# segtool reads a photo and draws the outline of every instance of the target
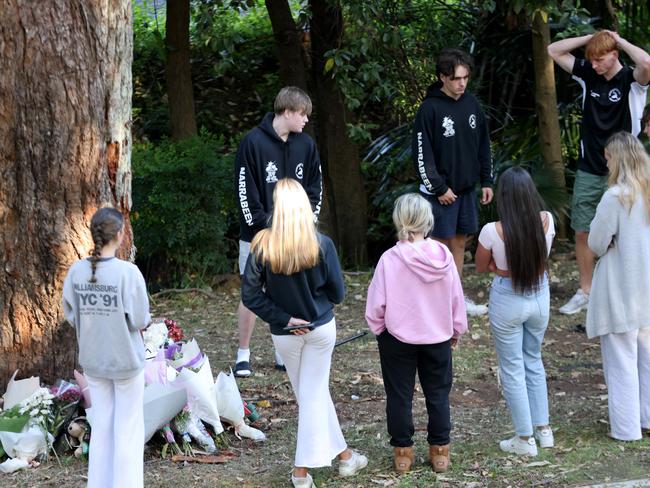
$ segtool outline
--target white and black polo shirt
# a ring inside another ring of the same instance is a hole
[[[598,175],[607,175],[608,171],[604,154],[604,147],[609,137],[619,131],[627,131],[637,136],[641,129],[641,117],[645,102],[648,86],[641,85],[633,78],[633,68],[625,66],[610,80],[596,73],[588,60],[576,58],[574,64],[572,72],[573,77],[581,86],[583,90],[583,117],[581,125],[581,152],[577,167],[581,170]]]

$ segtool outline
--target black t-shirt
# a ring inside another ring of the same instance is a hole
[[[576,58],[572,71],[573,77],[583,87],[583,117],[581,125],[581,152],[577,167],[581,170],[597,175],[607,175],[608,171],[604,154],[604,148],[609,137],[618,131],[627,131],[637,135],[640,131],[640,120],[646,97],[647,86],[643,86],[636,82],[633,76],[633,68],[624,66],[612,79],[608,80],[603,75],[598,75],[587,60]]]

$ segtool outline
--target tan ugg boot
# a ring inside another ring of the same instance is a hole
[[[404,473],[409,471],[414,461],[413,447],[394,447],[394,462],[395,470],[399,473]]]
[[[449,467],[450,462],[449,451],[449,444],[445,445],[429,445],[429,456],[431,464],[435,473],[441,473],[447,471]]]

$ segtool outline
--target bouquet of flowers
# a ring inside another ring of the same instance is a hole
[[[47,427],[48,432],[56,439],[61,432],[65,424],[69,422],[77,411],[77,407],[82,397],[81,389],[77,385],[61,379],[56,385],[50,388],[50,393],[52,397],[51,411],[52,415],[52,421]]]

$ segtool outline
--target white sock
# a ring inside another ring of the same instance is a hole
[[[237,352],[237,356],[236,363],[243,362],[243,361],[248,362],[250,361],[250,349],[245,349],[239,348]]]
[[[275,359],[275,364],[280,365],[284,365],[284,362],[281,357],[277,351],[274,351]]]

